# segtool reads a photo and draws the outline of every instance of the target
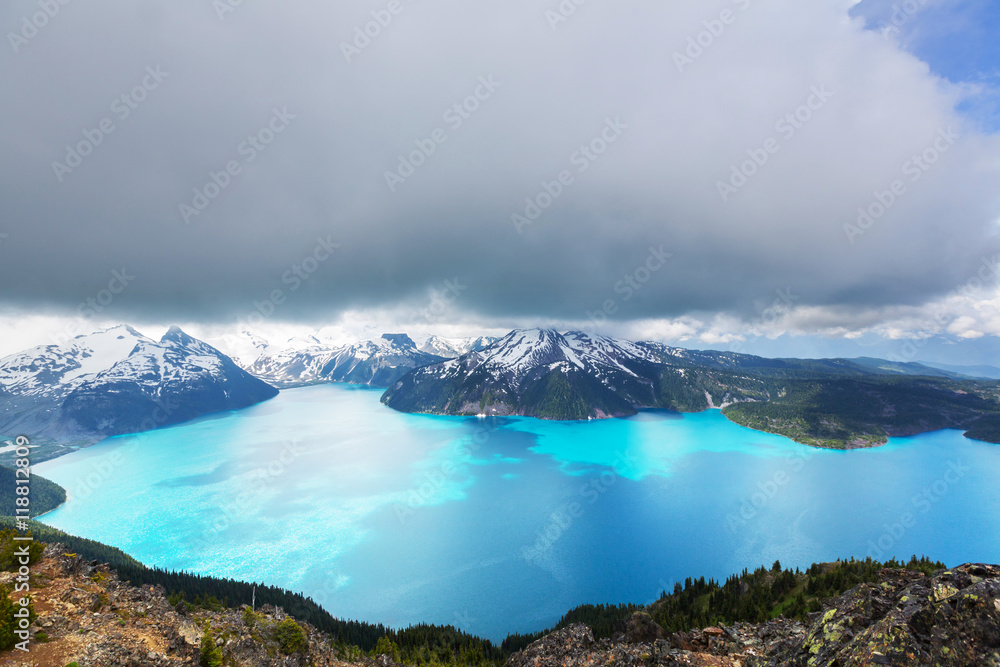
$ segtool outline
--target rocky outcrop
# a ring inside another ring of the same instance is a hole
[[[883,569],[877,583],[859,585],[841,596],[828,601],[823,610],[812,615],[808,624],[782,619],[762,623],[712,627],[656,637],[651,618],[641,613],[630,618],[625,631],[614,640],[595,640],[588,626],[577,624],[547,635],[510,659],[508,667],[571,667],[595,665],[695,665],[703,667],[861,667],[871,665],[889,665],[895,667],[965,667],[1000,667],[1000,565],[969,564],[928,575],[897,569]]]
[[[331,667],[348,665],[333,654],[330,636],[303,622],[295,622],[302,632],[302,638],[291,651],[276,629],[288,618],[280,608],[265,606],[253,613],[246,606],[217,612],[200,609],[188,611],[184,605],[170,606],[162,587],[134,586],[120,580],[116,572],[107,566],[85,560],[74,554],[67,554],[61,544],[47,546],[43,559],[32,566],[33,602],[38,617],[34,625],[28,653],[16,651],[0,654],[0,664],[18,667],[61,667],[75,662],[81,667],[168,667],[199,664],[205,628],[209,627],[226,665],[239,665],[243,667]],[[9,582],[15,573],[0,573],[0,584]],[[374,661],[364,658],[363,662],[371,666]]]
[[[876,582],[862,584],[829,601],[805,623],[781,618],[756,624],[740,623],[667,633],[643,610],[630,616],[615,639],[596,639],[589,626],[573,624],[543,637],[509,659],[505,667],[595,667],[599,665],[730,667],[861,667],[871,665],[902,667],[1000,667],[1000,565],[968,564],[929,575],[901,569],[882,569]],[[280,608],[265,606],[255,611],[245,607],[212,611],[179,604],[171,606],[162,587],[134,586],[120,580],[112,568],[67,553],[60,545],[48,545],[41,561],[32,566],[32,592],[38,617],[33,627],[29,654],[12,652],[0,655],[0,664],[18,667],[61,667],[75,662],[81,667],[152,666],[198,665],[207,633],[225,664],[247,667],[341,667],[362,664],[368,667],[396,667],[386,655],[373,659],[355,654],[351,663],[336,653],[330,636],[303,622],[290,619]],[[0,584],[10,584],[16,574],[0,572]]]
[[[882,665],[905,666],[915,665],[1000,667],[1000,565],[967,564],[929,577],[898,570],[887,570],[879,583],[861,585],[837,599],[818,616],[805,636],[764,664],[793,667]]]
[[[507,663],[507,667],[544,667],[548,665],[566,667],[588,667],[592,665],[612,664],[617,665],[647,665],[650,657],[649,647],[644,644],[614,643],[607,639],[596,641],[590,628],[582,624],[574,624],[550,634],[532,644],[526,649],[514,655]]]

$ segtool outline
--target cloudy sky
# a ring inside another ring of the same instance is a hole
[[[537,325],[577,328],[703,347],[802,355],[866,353],[986,363],[1000,350],[1000,136],[1000,11],[988,0],[684,0],[668,2],[421,0],[254,3],[231,0],[8,0],[0,10],[6,44],[0,59],[0,198],[0,354],[124,320],[151,332],[176,322],[207,338],[246,327],[272,338],[320,328],[334,337],[371,336],[386,330],[466,335]]]

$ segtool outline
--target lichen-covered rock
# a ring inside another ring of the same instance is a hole
[[[544,637],[510,659],[507,667],[587,667],[599,665],[622,665],[726,667],[864,667],[871,665],[889,665],[895,667],[1000,667],[1000,566],[970,564],[928,575],[900,569],[882,569],[877,583],[863,584],[827,602],[823,610],[811,616],[808,626],[782,618],[757,624],[739,623],[675,633],[660,639],[641,612],[632,616],[621,641],[595,640],[589,628],[576,624]]]
[[[858,667],[870,665],[957,667],[969,666],[1000,667],[1000,566],[969,564],[929,576],[898,570],[884,570],[878,584],[862,584],[834,600],[814,621],[805,636],[754,664],[772,667]]]

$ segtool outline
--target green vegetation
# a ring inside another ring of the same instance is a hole
[[[515,386],[479,367],[466,376],[428,374],[418,369],[404,376],[383,394],[382,402],[399,411],[444,414],[469,414],[494,410],[499,414],[522,414],[549,419],[576,420],[592,417],[633,414],[638,407],[694,412],[725,405],[724,414],[736,423],[758,430],[775,433],[812,446],[842,449],[880,445],[891,435],[909,435],[946,428],[967,429],[969,437],[1000,444],[1000,382],[975,380],[914,364],[901,364],[869,359],[797,360],[768,359],[732,353],[687,351],[682,357],[662,350],[658,363],[634,358],[621,361],[630,372],[604,371],[600,378],[573,366],[538,366]]]
[[[993,443],[1000,443],[1000,415],[986,415],[975,422],[969,430],[965,434],[966,437],[977,440]]]
[[[610,638],[622,630],[625,622],[632,614],[642,609],[640,605],[631,604],[611,605],[600,604],[596,605],[588,604],[576,607],[563,616],[557,624],[548,630],[526,634],[510,634],[503,642],[501,646],[505,653],[511,654],[524,649],[531,643],[552,632],[574,624],[581,623],[588,625],[593,630],[595,638]]]
[[[44,548],[41,543],[49,543],[58,542],[64,545],[69,553],[78,554],[89,560],[96,560],[103,563],[108,563],[117,568],[121,566],[142,566],[139,562],[118,549],[90,540],[73,536],[36,521],[29,522],[30,532],[35,538],[39,555]],[[10,517],[0,516],[0,531],[15,531],[15,520]],[[0,553],[4,553],[5,540],[0,545]]]
[[[908,563],[849,560],[825,564],[815,564],[804,572],[781,568],[780,562],[775,562],[770,569],[761,567],[751,573],[747,571],[731,577],[723,584],[711,580],[688,578],[683,585],[677,583],[671,593],[664,592],[660,599],[644,610],[668,633],[721,624],[730,625],[736,622],[756,623],[780,617],[806,620],[806,614],[820,610],[823,601],[842,594],[862,583],[877,581],[877,575],[882,568],[903,568],[928,574],[945,568],[945,564],[914,556]],[[635,605],[584,605],[570,611],[552,629],[525,635],[510,635],[501,646],[507,654],[520,650],[549,633],[576,623],[585,623],[593,629],[595,638],[610,638],[623,631],[630,616],[642,608]]]
[[[15,571],[21,566],[20,557],[15,555],[15,551],[28,546],[28,566],[32,565],[41,558],[44,550],[44,545],[36,541],[26,542],[13,540],[19,533],[12,529],[4,529],[0,526],[0,571]],[[24,536],[33,536],[30,532]]]
[[[913,434],[946,428],[971,428],[968,436],[1000,443],[1000,383],[891,373],[840,360],[820,361],[785,361],[746,357],[733,362],[743,367],[673,366],[663,368],[656,381],[656,395],[661,407],[687,412],[704,410],[708,405],[707,393],[715,405],[729,404],[722,411],[732,421],[753,429],[782,435],[811,446],[840,449],[875,446],[884,443],[890,435]]]
[[[842,449],[883,444],[889,435],[913,434],[947,428],[966,428],[980,420],[982,415],[1000,412],[996,396],[997,388],[987,383],[936,378],[885,376],[811,378],[771,378],[766,381],[769,399],[765,402],[747,402],[729,406],[722,411],[730,419],[747,427],[783,435],[802,443],[815,446]]]
[[[21,639],[14,634],[19,628],[19,618],[16,614],[24,614],[23,609],[27,608],[29,624],[34,621],[37,615],[31,602],[25,608],[20,602],[26,596],[15,591],[15,586],[0,584],[0,651],[11,650]],[[28,566],[38,561],[41,557],[45,547],[37,542],[14,541],[19,533],[13,529],[0,530],[0,571],[17,571],[22,565],[19,556],[15,556],[15,550],[28,545]],[[47,641],[46,636],[38,641]]]
[[[281,608],[290,616],[298,621],[307,623],[332,636],[342,655],[357,655],[375,648],[380,638],[388,637],[397,645],[406,663],[423,664],[434,661],[444,664],[478,664],[488,662],[499,664],[505,656],[498,646],[449,626],[417,625],[401,630],[390,629],[383,625],[336,619],[308,597],[276,587],[149,568],[117,549],[94,541],[76,537],[32,520],[30,525],[39,557],[44,548],[41,543],[61,542],[68,551],[87,559],[107,563],[118,572],[120,578],[134,585],[161,586],[167,591],[168,599],[174,606],[183,601],[191,609],[219,610],[251,604],[256,587],[256,605],[273,605]],[[280,632],[289,638],[288,647],[297,646],[294,629],[287,625]],[[13,519],[0,516],[0,530],[13,527]],[[12,540],[8,539],[0,542],[0,554],[4,553],[4,544]]]
[[[274,636],[280,648],[285,654],[290,655],[300,651],[307,647],[307,639],[305,634],[301,627],[291,618],[286,618],[277,625],[274,632]]]
[[[290,655],[305,650],[308,638],[298,622],[307,622],[332,636],[336,653],[348,659],[357,659],[363,653],[391,655],[398,662],[416,665],[501,665],[510,655],[552,631],[577,623],[589,624],[597,638],[609,638],[624,630],[630,615],[644,609],[666,632],[685,631],[698,627],[741,621],[755,623],[781,616],[805,620],[807,614],[818,611],[826,599],[840,595],[861,583],[876,581],[880,568],[903,568],[928,574],[945,568],[945,564],[914,556],[908,563],[849,560],[811,566],[805,571],[783,569],[780,563],[732,576],[724,582],[689,578],[647,608],[636,605],[583,605],[569,611],[551,630],[529,634],[512,634],[499,646],[452,628],[421,624],[398,630],[378,625],[336,619],[308,598],[274,587],[256,584],[257,603],[281,606],[290,617],[268,628],[283,653]],[[254,584],[147,568],[117,549],[69,535],[34,521],[30,524],[35,539],[61,543],[84,558],[110,563],[122,579],[137,585],[161,585],[168,593],[171,605],[186,604],[191,610],[233,608],[250,602]],[[13,647],[16,609],[9,587],[0,586],[0,651]],[[222,655],[210,627],[206,625],[201,647],[201,665],[222,665]],[[0,554],[11,552],[15,530],[0,530]],[[261,628],[260,616],[245,608],[242,621],[250,628]],[[32,558],[37,561],[44,547],[36,540]]]
[[[201,641],[199,665],[202,667],[221,667],[223,660],[223,655],[221,649],[217,646],[215,638],[210,626],[206,623],[205,630]]]
[[[15,615],[22,612],[27,607],[29,623],[33,623],[37,615],[31,602],[25,607],[20,604],[22,596],[16,594],[11,586],[0,584],[0,651],[8,651],[14,648],[15,644],[21,640],[14,632],[19,628],[19,618]],[[14,599],[10,596],[14,594]]]
[[[535,414],[542,418],[554,418],[580,420],[586,419],[591,413],[591,407],[578,390],[570,382],[566,375],[561,372],[554,372],[547,375],[538,383],[526,391],[522,398],[523,402],[535,406]]]
[[[29,485],[30,491],[30,516],[35,517],[50,511],[66,501],[66,492],[62,487],[47,479],[32,474]],[[15,516],[16,500],[19,496],[15,493],[18,485],[16,469],[0,465],[0,516]]]
[[[394,661],[398,662],[400,658],[400,654],[398,646],[387,636],[383,636],[379,640],[375,647],[371,652],[369,656],[373,658],[380,655],[385,655],[391,657]]]
[[[883,564],[870,559],[844,561],[828,564],[815,564],[803,573],[797,570],[759,568],[751,573],[747,571],[731,577],[723,584],[702,578],[697,580],[687,579],[683,587],[677,583],[672,593],[666,594],[648,609],[652,617],[666,632],[686,631],[692,628],[739,622],[759,623],[781,616],[805,621],[807,614],[820,610],[822,601],[842,594],[862,583],[876,581],[881,568],[903,568],[928,574],[946,567],[943,563],[933,562],[925,558],[918,559],[914,556],[907,564],[891,561]]]

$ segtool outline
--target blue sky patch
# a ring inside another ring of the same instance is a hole
[[[965,85],[970,92],[957,109],[978,124],[984,131],[995,132],[1000,130],[1000,5],[990,0],[864,0],[852,9],[852,16],[865,17],[867,28],[883,33],[928,64],[933,73],[953,83]]]

